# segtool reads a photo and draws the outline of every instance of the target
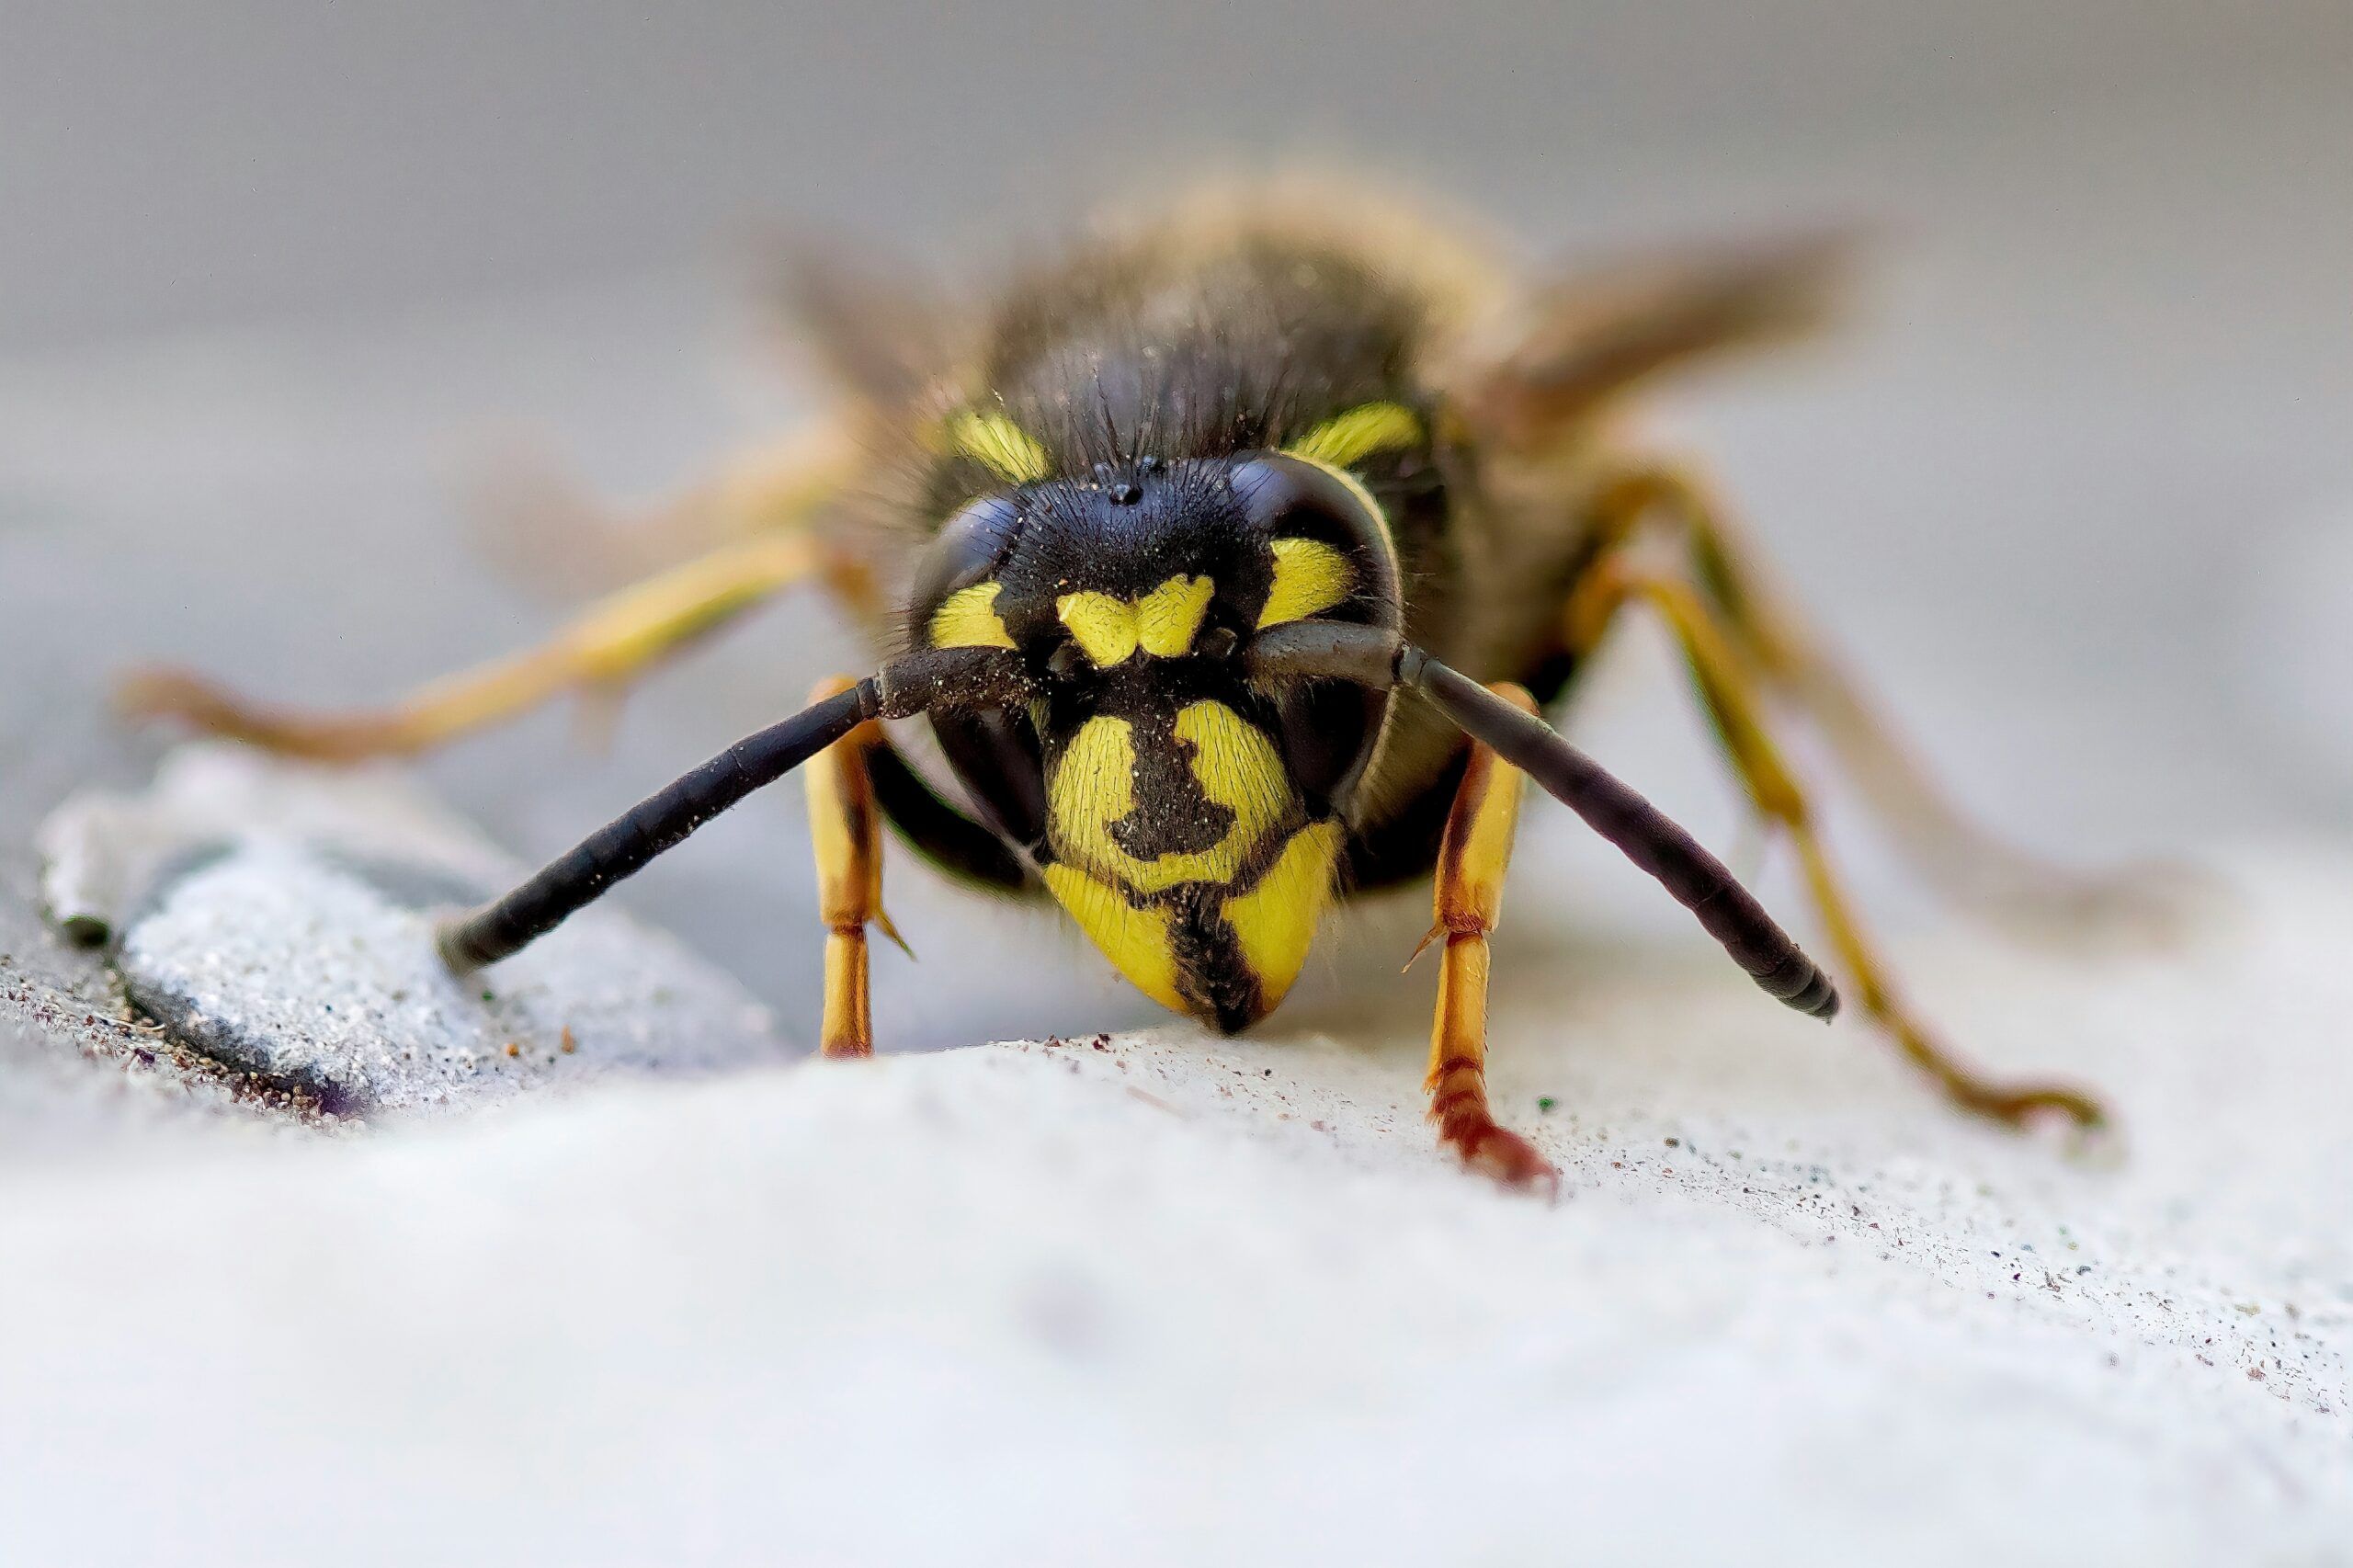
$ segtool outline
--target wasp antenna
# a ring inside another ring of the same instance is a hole
[[[466,973],[510,958],[749,795],[785,776],[867,721],[929,710],[1003,706],[1024,687],[1017,659],[985,649],[925,652],[893,662],[878,674],[738,743],[645,800],[496,901],[445,924],[436,938],[441,956],[454,971]]]
[[[1420,691],[1460,728],[1527,774],[1666,889],[1766,992],[1791,1007],[1826,1020],[1836,1013],[1839,1000],[1833,983],[1716,858],[1634,790],[1561,737],[1549,725],[1382,628],[1311,619],[1270,629],[1252,640],[1247,657],[1252,676],[1265,682],[1339,678],[1374,688],[1405,686]]]
[[[659,790],[555,860],[504,897],[444,926],[438,937],[440,954],[454,971],[466,972],[508,959],[750,794],[798,767],[880,710],[876,682],[868,680],[745,739]]]
[[[1374,626],[1313,619],[1286,623],[1258,633],[1251,642],[1246,652],[1247,667],[1254,678],[1272,684],[1302,679],[1342,679],[1378,689],[1396,685],[1398,665],[1405,647],[1396,632]]]
[[[1768,994],[1800,1011],[1827,1020],[1837,1012],[1839,999],[1834,984],[1722,863],[1638,792],[1560,736],[1548,724],[1408,644],[1401,647],[1396,665],[1399,684],[1415,686],[1466,733],[1522,770],[1666,889]]]

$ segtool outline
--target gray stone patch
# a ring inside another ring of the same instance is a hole
[[[85,939],[103,932],[131,1002],[184,1045],[266,1079],[305,1089],[336,1115],[441,1107],[625,1072],[704,1073],[793,1055],[767,1012],[722,972],[608,904],[586,911],[513,961],[460,980],[440,964],[431,941],[435,921],[528,873],[391,773],[349,774],[281,764],[236,749],[204,744],[174,755],[144,794],[88,796],[67,802],[43,828],[43,898],[59,926]]]

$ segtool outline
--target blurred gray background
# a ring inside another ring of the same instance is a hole
[[[615,498],[649,498],[806,411],[807,389],[758,328],[752,242],[777,230],[880,244],[981,272],[1108,192],[1131,202],[1199,167],[1356,159],[1481,211],[1540,259],[1670,236],[1859,219],[1887,237],[1850,331],[1822,347],[1693,384],[1661,409],[1665,437],[1703,452],[1963,798],[2040,846],[2085,859],[2345,828],[2353,810],[2353,8],[2339,1],[1889,5],[1664,0],[1434,7],[1313,6],[0,6],[0,862],[21,911],[32,821],[80,781],[140,777],[155,749],[105,722],[107,672],[167,653],[290,699],[369,699],[542,632],[563,604],[485,567],[469,483],[500,457],[538,452]],[[468,744],[427,772],[511,845],[540,855],[799,697],[845,653],[821,612],[795,604],[648,687],[608,752],[583,746],[560,715]],[[925,964],[878,957],[881,1031],[907,1044],[1147,1016],[1050,925],[974,924],[968,901],[908,870],[892,899]],[[796,801],[785,797],[727,822],[632,888],[632,903],[687,932],[774,1000],[803,1012],[817,956]],[[1663,660],[1638,644],[1579,717],[1580,734],[1720,842],[1736,837],[1735,813]],[[1562,822],[1545,819],[1516,900],[1675,928]],[[1883,907],[1920,911],[1860,831],[1847,833]],[[1045,989],[1026,959],[1068,971]]]

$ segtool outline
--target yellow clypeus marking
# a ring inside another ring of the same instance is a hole
[[[1300,972],[1331,889],[1343,834],[1337,824],[1318,822],[1292,835],[1278,858],[1250,892],[1225,902],[1222,915],[1234,931],[1245,963],[1258,982],[1262,1011],[1271,1011],[1283,998]]]
[[[1034,484],[1050,477],[1051,467],[1043,446],[1002,413],[966,409],[949,416],[943,428],[950,449],[981,463],[1007,484]]]
[[[1288,538],[1270,541],[1274,562],[1271,589],[1256,623],[1260,630],[1317,615],[1347,599],[1354,590],[1354,573],[1344,553],[1327,543],[1302,538]]]
[[[1246,856],[1289,811],[1292,793],[1278,751],[1263,733],[1222,703],[1206,700],[1188,705],[1174,722],[1175,738],[1191,747],[1189,764],[1206,798],[1232,812],[1232,824],[1219,843],[1203,851],[1165,854],[1145,861],[1120,846],[1109,829],[1134,811],[1134,751],[1131,727],[1126,720],[1098,715],[1083,724],[1068,744],[1050,783],[1050,805],[1060,855],[1104,873],[1140,893],[1155,893],[1185,882],[1228,883],[1235,879]]]
[[[1283,449],[1288,455],[1344,470],[1376,453],[1418,446],[1426,436],[1422,420],[1411,410],[1394,402],[1373,402],[1351,408],[1325,421]]]
[[[1146,994],[1175,1012],[1191,1011],[1176,986],[1177,968],[1165,910],[1134,908],[1119,890],[1069,865],[1054,864],[1045,868],[1042,874],[1051,893],[1121,973]]]
[[[1132,812],[1134,751],[1129,721],[1098,715],[1084,722],[1068,742],[1049,782],[1050,806],[1059,856],[1104,869],[1120,862],[1125,855],[1109,835],[1109,828]]]
[[[1249,851],[1278,824],[1290,806],[1293,791],[1279,755],[1267,736],[1223,703],[1201,699],[1179,711],[1173,727],[1176,738],[1193,748],[1189,765],[1206,798],[1233,812],[1233,825],[1220,844],[1196,856],[1164,856],[1152,864],[1162,867],[1171,860],[1199,862],[1201,874],[1175,877],[1169,881],[1232,881]]]
[[[1000,582],[984,582],[970,585],[948,597],[930,619],[929,632],[932,644],[939,648],[977,647],[1017,647],[995,605],[1004,586]]]
[[[1145,653],[1159,657],[1179,657],[1189,652],[1215,592],[1213,581],[1208,576],[1174,576],[1136,602],[1137,641]]]
[[[1098,668],[1109,668],[1124,662],[1141,648],[1148,655],[1176,658],[1189,652],[1214,593],[1214,584],[1208,576],[1173,576],[1137,601],[1129,602],[1100,592],[1084,591],[1064,595],[1056,600],[1056,613],[1081,649]]]

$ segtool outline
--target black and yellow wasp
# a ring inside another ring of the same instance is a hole
[[[420,750],[566,691],[605,689],[790,585],[816,579],[871,633],[879,672],[820,687],[810,708],[682,778],[497,903],[444,927],[443,954],[461,970],[506,958],[748,793],[804,762],[828,937],[823,1046],[831,1056],[870,1051],[866,931],[881,917],[879,822],[966,879],[1051,896],[1132,983],[1168,1007],[1237,1031],[1282,1002],[1330,901],[1433,874],[1440,971],[1428,1089],[1442,1138],[1468,1161],[1511,1182],[1552,1182],[1550,1165],[1490,1115],[1483,1075],[1488,951],[1525,774],[1657,876],[1771,995],[1824,1018],[1838,1006],[1833,985],[1708,852],[1540,722],[1626,608],[1662,617],[1756,810],[1793,842],[1816,910],[1863,1007],[1959,1105],[2009,1122],[2046,1110],[2091,1125],[2099,1109],[2071,1088],[1989,1084],[1955,1062],[1898,1000],[1857,921],[1775,734],[1782,709],[1817,723],[1928,868],[1965,892],[2002,892],[2037,869],[1973,835],[1885,736],[1700,484],[1624,433],[1627,394],[1662,370],[1813,324],[1838,248],[1821,242],[1676,252],[1549,281],[1513,275],[1434,220],[1326,191],[1272,184],[1210,192],[1134,223],[1108,222],[975,308],[955,309],[835,268],[804,274],[805,330],[841,383],[840,416],[823,430],[753,456],[678,507],[677,535],[705,534],[705,554],[604,600],[551,644],[359,717],[301,717],[248,706],[183,673],[137,677],[131,704],[279,751],[335,760]]]

